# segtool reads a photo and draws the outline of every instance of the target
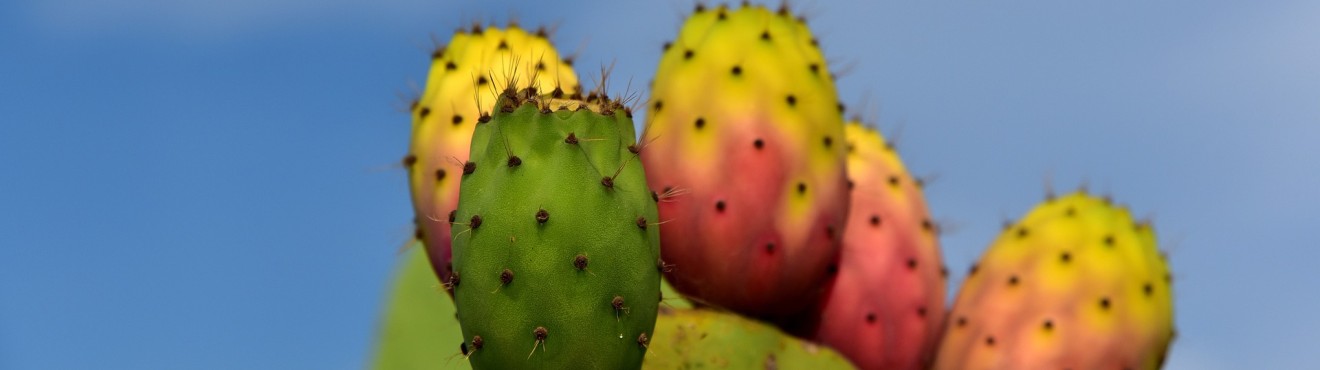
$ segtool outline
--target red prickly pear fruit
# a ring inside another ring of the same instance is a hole
[[[805,313],[828,279],[827,266],[838,257],[848,208],[843,142],[843,122],[831,76],[807,26],[785,10],[777,13],[758,5],[737,8],[700,9],[687,20],[679,35],[663,55],[654,80],[641,153],[651,189],[658,194],[663,261],[673,265],[666,274],[676,288],[697,303],[719,307],[763,319],[777,320]]]
[[[574,95],[579,91],[578,79],[572,68],[562,60],[542,31],[531,33],[512,25],[506,29],[475,26],[470,30],[461,30],[454,35],[447,46],[438,48],[432,56],[433,60],[423,94],[411,107],[413,123],[410,150],[402,162],[407,170],[417,226],[416,238],[423,242],[432,266],[441,281],[449,282],[452,271],[452,242],[450,212],[457,210],[460,184],[469,154],[470,142],[475,127],[483,117],[489,117],[497,95],[506,87],[518,89],[533,87],[546,94]]]
[[[852,122],[845,129],[848,153],[848,173],[853,185],[849,219],[837,271],[818,308],[812,338],[841,351],[860,369],[922,369],[928,366],[938,341],[944,316],[945,284],[935,225],[930,219],[919,182],[907,172],[898,155],[878,132]]]
[[[933,369],[1156,369],[1161,367],[1174,334],[1171,280],[1166,262],[1157,248],[1152,226],[1132,220],[1127,210],[1102,199],[1080,192],[1046,201],[1003,232],[971,270],[950,313]]]

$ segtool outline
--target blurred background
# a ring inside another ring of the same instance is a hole
[[[411,120],[404,110],[426,77],[430,49],[473,20],[553,26],[560,50],[576,54],[579,73],[590,83],[600,65],[614,65],[612,86],[646,86],[664,43],[675,34],[692,1],[470,2],[311,0],[52,0],[0,2],[0,369],[354,369],[367,362],[380,306],[400,249],[412,233],[405,173],[397,164],[406,149]],[[1169,369],[1298,369],[1312,367],[1320,327],[1320,164],[1320,1],[1125,1],[1084,4],[1047,1],[983,2],[893,2],[805,0],[793,5],[807,16],[835,70],[842,99],[895,140],[910,170],[930,178],[926,197],[946,229],[942,251],[957,283],[1006,219],[1016,218],[1044,197],[1049,182],[1062,193],[1082,185],[1131,205],[1136,214],[1151,218],[1175,269],[1178,335],[1169,360]]]

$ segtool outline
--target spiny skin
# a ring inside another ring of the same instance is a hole
[[[703,309],[667,309],[662,309],[656,325],[656,335],[651,344],[650,354],[646,357],[643,368],[650,369],[831,369],[848,369],[853,368],[844,357],[828,348],[803,341],[778,331],[775,327],[733,314]]]
[[[424,242],[433,268],[442,281],[449,280],[452,237],[447,215],[457,207],[463,164],[467,161],[470,141],[474,127],[481,116],[490,114],[498,92],[510,82],[518,88],[534,87],[547,94],[560,87],[567,96],[579,91],[578,79],[571,66],[561,60],[559,54],[541,32],[534,34],[513,26],[506,29],[475,27],[471,30],[456,33],[448,45],[436,51],[423,95],[412,107],[413,128],[410,149],[403,162],[407,168],[417,227],[417,238]]]
[[[494,116],[474,131],[468,174],[464,175],[455,231],[453,289],[459,317],[474,369],[556,368],[616,369],[639,368],[647,348],[641,338],[651,337],[660,298],[659,245],[655,205],[646,187],[644,170],[629,148],[635,144],[633,125],[625,108],[613,101],[578,110],[578,102],[544,100],[535,96],[522,102],[503,94]]]
[[[760,6],[745,6],[738,9],[700,9],[689,18],[660,61],[652,91],[642,157],[646,165],[651,189],[661,194],[660,208],[664,261],[674,265],[667,276],[677,289],[694,300],[772,321],[804,312],[828,277],[827,268],[839,252],[848,208],[843,141],[843,123],[831,76],[807,26],[786,11],[777,13]]]
[[[845,129],[848,152],[848,172],[853,184],[851,209],[838,269],[819,307],[813,338],[842,352],[857,366],[864,369],[921,369],[929,365],[940,334],[944,314],[945,286],[935,224],[930,220],[919,183],[907,171],[893,148],[885,142],[880,133],[856,123],[850,123]]]
[[[1156,369],[1161,367],[1174,333],[1170,271],[1157,248],[1153,230],[1148,224],[1134,222],[1126,209],[1111,205],[1109,201],[1080,192],[1044,202],[1007,230],[989,248],[967,278],[950,314],[934,369]]]

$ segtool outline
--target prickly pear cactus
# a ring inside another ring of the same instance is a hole
[[[502,93],[493,117],[483,118],[474,133],[470,158],[463,167],[461,200],[454,217],[454,270],[451,283],[470,363],[477,369],[552,368],[624,369],[639,367],[651,337],[660,298],[659,243],[658,219],[639,159],[630,112],[616,101],[589,96],[590,103],[553,99],[525,91]]]
[[[811,337],[842,352],[861,369],[921,369],[929,365],[940,334],[944,316],[945,284],[935,225],[930,219],[918,180],[909,174],[891,145],[886,142],[879,132],[851,122],[845,129],[848,152],[848,172],[853,183],[852,202],[842,255],[835,275],[815,316],[819,320]]]
[[[846,369],[852,368],[848,361],[836,352],[825,347],[797,339],[781,332],[772,326],[732,314],[704,309],[662,309],[656,325],[656,335],[651,344],[651,353],[647,356],[643,368],[650,369]]]
[[[678,293],[667,280],[662,279],[661,284],[661,306],[663,307],[675,309],[688,309],[693,308],[692,303]]]
[[[1126,209],[1112,205],[1109,201],[1079,192],[1044,202],[1002,233],[972,269],[952,309],[934,369],[1155,369],[1161,366],[1174,333],[1170,271],[1158,250],[1151,225],[1134,221]]]
[[[843,124],[834,86],[824,59],[805,23],[784,9],[777,12],[758,6],[744,6],[737,9],[701,7],[687,20],[675,41],[667,45],[654,79],[642,153],[648,171],[650,188],[659,194],[664,261],[673,266],[666,275],[676,288],[698,302],[772,320],[803,312],[826,282],[828,265],[838,256],[849,203],[844,163]]]
[[[467,369],[471,368],[461,356],[462,337],[459,325],[455,317],[455,308],[451,299],[444,293],[440,282],[432,270],[424,251],[418,247],[406,251],[394,277],[389,296],[381,316],[370,368],[379,370],[402,369],[420,370]]]
[[[446,216],[457,207],[461,174],[468,155],[470,138],[479,118],[490,113],[499,91],[512,82],[519,88],[534,87],[547,93],[559,89],[570,95],[579,91],[578,80],[571,67],[560,56],[547,39],[544,31],[530,33],[513,25],[505,29],[475,27],[457,32],[448,45],[435,51],[425,90],[411,108],[413,125],[410,149],[402,162],[408,171],[417,227],[416,237],[424,242],[433,267],[442,280],[449,280],[452,230]]]

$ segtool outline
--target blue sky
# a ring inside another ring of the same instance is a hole
[[[16,0],[0,6],[0,369],[193,368],[349,369],[363,366],[396,250],[410,234],[410,208],[403,171],[395,165],[406,149],[409,121],[402,109],[426,74],[431,36],[445,41],[453,29],[474,19],[557,25],[560,50],[577,53],[580,74],[615,62],[614,76],[641,86],[652,76],[662,43],[676,33],[689,0],[594,2],[573,5],[507,1],[461,3],[282,0],[177,1]],[[910,169],[933,178],[926,192],[936,217],[949,226],[942,247],[957,282],[1006,218],[1015,218],[1042,198],[1047,178],[1060,190],[1086,183],[1152,218],[1175,267],[1179,335],[1169,369],[1305,369],[1320,338],[1320,276],[1314,265],[1320,255],[1320,46],[1320,3],[1304,1],[1193,1],[1070,3],[1065,2],[801,2],[840,78],[840,96],[895,138]]]

